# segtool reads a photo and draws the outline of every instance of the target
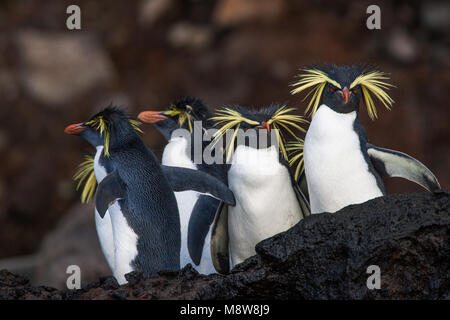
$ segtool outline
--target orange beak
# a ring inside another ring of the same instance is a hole
[[[261,129],[265,128],[269,133],[270,131],[270,126],[267,122],[263,121],[260,126],[256,127],[260,129]]]
[[[86,127],[82,124],[84,123],[75,123],[77,124],[72,124],[66,127],[64,131],[66,134],[75,135],[79,134],[80,133],[86,129]]]
[[[163,115],[161,111],[143,111],[138,115],[138,119],[146,123],[155,123],[159,121],[167,119],[167,117]]]
[[[347,87],[343,87],[345,88],[342,91],[338,91],[338,94],[341,96],[345,103],[346,104],[348,103],[350,95],[350,93]]]

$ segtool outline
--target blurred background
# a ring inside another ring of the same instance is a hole
[[[174,99],[189,95],[201,97],[211,107],[229,104],[259,107],[275,102],[286,102],[303,112],[306,106],[301,96],[291,96],[289,87],[300,67],[323,62],[342,64],[369,63],[390,74],[396,87],[390,92],[395,101],[392,111],[387,111],[378,103],[379,119],[372,122],[363,111],[362,118],[370,140],[373,144],[406,152],[426,164],[437,176],[444,190],[450,187],[449,110],[450,74],[450,1],[343,1],[245,0],[36,1],[2,0],[0,7],[0,267],[29,276],[34,284],[65,287],[67,265],[74,264],[81,266],[83,284],[110,274],[100,250],[95,230],[92,204],[81,205],[72,177],[84,154],[94,152],[84,140],[63,134],[66,125],[88,119],[92,114],[111,103],[125,107],[134,116],[144,109],[164,109]],[[68,31],[66,27],[66,9],[71,3],[81,7],[81,30]],[[143,125],[145,143],[160,156],[164,140],[150,125]],[[388,193],[424,192],[419,186],[400,179],[390,179],[387,183]],[[366,9],[372,3],[381,7],[381,30],[368,30]]]

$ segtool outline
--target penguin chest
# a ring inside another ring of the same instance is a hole
[[[233,266],[241,262],[250,256],[255,254],[255,245],[265,239],[288,229],[297,223],[301,218],[301,210],[293,188],[288,170],[279,162],[278,152],[274,146],[266,149],[255,149],[244,146],[238,146],[234,154],[232,164],[228,174],[229,186],[236,198],[236,207],[229,207],[228,223],[231,255]]]
[[[180,266],[183,267],[188,263],[194,264],[191,259],[188,250],[187,243],[187,239],[189,220],[194,207],[199,197],[199,193],[192,191],[185,191],[181,192],[174,192],[177,203],[180,217],[181,239]],[[197,170],[196,166],[188,155],[188,152],[190,152],[189,143],[184,137],[174,137],[169,141],[164,150],[162,158],[162,165],[180,167]]]
[[[124,275],[134,270],[133,262],[138,254],[137,245],[138,241],[138,237],[135,231],[130,226],[124,214],[119,201],[116,201],[108,210],[110,215],[112,224],[114,241],[114,254],[115,258],[114,263],[113,273],[119,284],[123,284],[127,282]]]
[[[114,248],[113,231],[112,227],[111,218],[108,211],[106,211],[105,215],[102,219],[95,208],[95,222],[97,233],[101,247],[103,253],[111,270],[115,269],[114,268]],[[99,183],[106,177],[107,173],[106,168],[100,164],[100,157],[103,151],[103,146],[98,146],[94,160],[94,173],[96,177],[97,183]]]
[[[356,117],[356,112],[345,114],[337,113],[325,105],[321,105],[313,118],[305,138],[304,147],[304,163],[310,198],[311,213],[330,212],[335,212],[348,205],[364,202],[370,199],[383,195],[377,184],[375,176],[370,172],[368,164],[361,149],[359,136],[354,129],[354,124]]]

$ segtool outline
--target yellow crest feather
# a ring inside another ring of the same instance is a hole
[[[138,127],[143,123],[137,120],[131,119],[129,119],[130,124],[131,124],[135,131],[142,134],[144,132]]]
[[[310,115],[313,116],[317,110],[323,91],[325,87],[326,83],[330,83],[337,87],[337,88],[341,88],[341,85],[337,82],[329,77],[325,72],[315,69],[303,69],[304,73],[299,75],[300,80],[291,85],[292,86],[297,88],[291,90],[291,94],[296,94],[305,90],[311,88],[310,92],[306,95],[304,99],[305,99],[312,94],[311,99],[305,111],[305,115],[311,109]]]
[[[100,135],[104,137],[104,152],[105,156],[109,157],[109,139],[110,135],[109,133],[107,121],[101,116],[98,117],[90,121],[86,122],[86,125],[89,125],[93,127],[97,127],[95,128],[100,131]]]
[[[349,89],[355,88],[358,84],[361,88],[369,117],[373,120],[377,118],[377,114],[375,105],[371,95],[372,94],[382,102],[385,107],[389,110],[392,105],[394,101],[386,92],[389,88],[394,86],[384,81],[389,79],[385,73],[378,71],[373,71],[366,73],[359,76],[352,82]]]
[[[350,90],[358,85],[361,86],[362,93],[369,117],[373,120],[378,117],[377,116],[376,108],[372,96],[373,95],[381,101],[388,111],[394,102],[393,100],[385,91],[394,86],[384,81],[389,79],[385,73],[378,71],[371,71],[360,75],[351,83],[349,88]],[[327,83],[331,83],[338,88],[341,89],[341,85],[336,81],[330,78],[325,72],[315,69],[303,69],[303,73],[299,75],[300,80],[291,85],[297,88],[291,90],[291,94],[296,94],[307,89],[311,89],[305,97],[306,100],[310,95],[311,98],[305,111],[305,114],[309,112],[313,117],[319,106],[323,91]]]
[[[73,177],[75,181],[79,180],[76,188],[77,190],[84,184],[81,196],[81,202],[84,203],[88,202],[91,199],[95,192],[97,184],[97,181],[94,172],[94,157],[87,155],[84,160],[78,167],[77,171]]]
[[[233,152],[234,143],[239,129],[242,122],[245,122],[251,125],[258,125],[259,122],[244,117],[237,111],[226,107],[217,111],[215,116],[210,119],[214,121],[221,126],[214,135],[213,146],[219,141],[221,137],[225,135],[228,130],[233,129],[235,130],[231,140],[225,147],[226,153],[226,161],[229,161]],[[280,149],[285,159],[289,159],[284,144],[284,137],[282,133],[283,129],[296,138],[297,138],[292,128],[305,132],[305,131],[299,124],[305,123],[309,122],[299,115],[288,114],[295,109],[296,108],[289,108],[285,106],[282,106],[274,113],[272,117],[267,123],[273,126],[276,132]]]
[[[304,163],[303,154],[304,140],[300,139],[295,140],[297,141],[292,141],[288,142],[286,146],[286,150],[288,151],[290,157],[289,162],[289,164],[293,169],[295,164],[297,161],[297,164],[295,168],[294,173],[295,180],[297,180],[304,169]]]
[[[177,109],[175,107],[171,107],[173,108],[162,113],[171,117],[173,117],[178,115],[178,122],[180,127],[185,123],[183,122],[188,121],[188,124],[190,132],[192,133],[193,130],[192,125],[192,121],[191,117],[186,111]]]

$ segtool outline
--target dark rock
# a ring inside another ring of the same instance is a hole
[[[229,275],[200,275],[189,264],[179,272],[161,272],[158,276],[145,279],[140,273],[134,272],[127,275],[129,284],[123,286],[105,285],[111,278],[104,278],[79,290],[62,292],[43,287],[31,287],[25,279],[4,271],[0,272],[0,297],[7,299],[26,299],[31,298],[54,299],[213,299],[450,299],[450,262],[448,258],[450,251],[449,233],[450,225],[450,194],[446,191],[432,193],[395,195],[374,199],[362,204],[349,206],[336,213],[326,213],[310,216],[287,231],[259,243],[256,248],[257,254],[235,267]],[[367,268],[371,265],[378,265],[381,273],[381,289],[367,289]]]
[[[112,276],[107,276],[109,277],[101,277],[100,279],[101,285],[100,283],[101,288],[109,290],[113,290],[119,288],[119,285],[116,279]]]

